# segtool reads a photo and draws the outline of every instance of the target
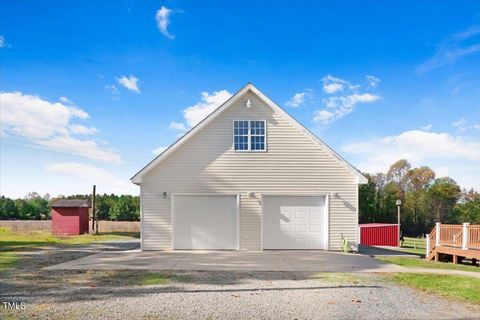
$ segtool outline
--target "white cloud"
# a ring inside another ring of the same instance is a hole
[[[45,170],[48,173],[52,173],[60,176],[72,184],[78,184],[78,180],[83,182],[87,182],[91,185],[96,184],[98,188],[104,192],[110,193],[127,194],[133,193],[132,192],[131,184],[127,181],[119,178],[107,170],[89,165],[74,162],[60,163],[51,165],[46,167]]]
[[[446,85],[451,88],[451,92],[454,94],[458,94],[461,91],[468,88],[471,84],[469,80],[471,73],[469,70],[468,72],[464,72],[456,74],[452,76],[446,81]]]
[[[327,123],[331,121],[335,118],[335,114],[332,113],[326,110],[317,110],[314,117],[314,121],[317,122]]]
[[[226,90],[219,90],[221,91],[216,91],[211,94],[207,92],[201,92],[201,99],[198,103],[183,110],[183,114],[187,125],[191,128],[197,124],[213,111],[227,100],[233,95]]]
[[[345,89],[345,87],[349,87],[349,83],[346,81],[342,79],[335,77],[331,75],[327,75],[322,79],[324,92],[328,94],[332,94],[336,93]]]
[[[466,119],[462,117],[458,120],[452,123],[453,126],[456,127],[459,132],[465,132],[467,129],[467,123]]]
[[[119,78],[117,78],[117,82],[124,87],[129,90],[138,93],[140,93],[140,90],[138,84],[139,79],[136,77],[132,75],[128,76],[123,76]],[[114,89],[113,87],[115,87],[112,84],[112,94]]]
[[[338,96],[330,97],[324,100],[324,104],[325,104],[329,111],[325,110],[321,110],[317,111],[313,121],[321,122],[325,124],[329,123],[342,117],[354,111],[356,105],[360,103],[371,103],[376,101],[380,99],[380,97],[376,95],[369,93],[363,93],[361,94],[355,93],[343,96]]]
[[[35,96],[24,94],[20,92],[6,92],[0,93],[1,107],[1,123],[3,129],[24,137],[33,139],[46,138],[50,137],[56,134],[67,134],[67,127],[73,119],[77,118],[82,119],[88,119],[89,115],[84,111],[76,107],[68,106],[58,102],[52,103]]]
[[[174,11],[166,7],[162,6],[158,11],[157,9],[156,16],[157,26],[161,33],[165,36],[170,39],[174,39],[176,37],[168,31],[168,29],[170,22],[170,16],[173,12]]]
[[[371,75],[367,75],[366,77],[368,84],[368,86],[372,88],[376,88],[380,83],[381,81],[380,79],[376,77]]]
[[[386,159],[388,164],[391,164],[391,159],[404,158],[414,161],[421,161],[430,158],[462,159],[474,161],[480,161],[480,142],[466,140],[460,137],[455,137],[447,133],[439,133],[415,130],[406,131],[396,136],[389,136],[364,142],[352,143],[341,148],[346,152],[358,154],[368,154],[370,160],[376,161]]]
[[[94,127],[87,127],[82,125],[76,124],[72,124],[74,125],[69,125],[68,128],[71,133],[76,134],[87,135],[97,133],[98,130]]]
[[[120,162],[121,158],[118,154],[98,144],[92,140],[81,140],[71,137],[70,134],[91,134],[96,132],[96,129],[92,127],[89,128],[72,122],[76,119],[84,120],[89,118],[88,114],[80,108],[73,106],[67,106],[59,102],[52,103],[36,96],[28,95],[18,92],[0,93],[0,122],[3,135],[11,134],[23,137],[35,144],[50,150],[72,154],[100,161],[109,162]]]
[[[66,104],[73,105],[74,105],[74,103],[66,97],[64,96],[62,96],[58,99],[62,102]]]
[[[331,75],[327,75],[322,79],[323,83],[323,91],[329,96],[322,101],[327,109],[316,110],[313,121],[327,124],[340,118],[354,111],[356,105],[362,103],[371,103],[380,99],[380,96],[369,92],[364,92],[367,90],[376,88],[381,80],[371,75],[366,76],[367,83],[363,85],[354,85],[343,79],[335,77]]]
[[[286,106],[293,107],[298,107],[305,103],[305,92],[300,92],[302,93],[297,93],[289,100],[285,103]]]
[[[359,168],[364,171],[373,173],[378,172],[386,172],[390,165],[399,159],[406,159],[416,166],[427,165],[433,168],[448,168],[448,172],[461,184],[466,187],[480,187],[480,172],[478,169],[480,166],[480,142],[475,140],[469,140],[459,136],[453,136],[448,133],[439,133],[416,130],[402,132],[398,135],[375,138],[364,141],[344,145],[341,150],[352,155],[351,157],[357,157],[356,163]],[[472,168],[467,172],[465,168]]]
[[[0,35],[0,48],[6,47],[7,44],[6,43],[4,36]]]
[[[110,163],[121,163],[121,157],[116,153],[100,145],[96,141],[90,140],[82,140],[67,136],[58,136],[47,140],[37,140],[36,144],[43,146],[51,150],[67,153],[98,161]]]
[[[326,93],[331,94],[335,93],[339,91],[343,90],[344,87],[343,84],[337,83],[332,83],[330,84],[324,85],[323,89]]]
[[[422,74],[455,62],[459,59],[476,53],[480,52],[480,26],[473,26],[466,30],[446,37],[437,47],[435,54],[416,68],[417,73]]]
[[[421,129],[425,131],[429,131],[432,127],[434,125],[430,124],[428,124],[426,125],[421,127]]]
[[[185,123],[179,122],[170,122],[170,128],[175,129],[181,131],[186,131],[191,128],[197,124],[217,108],[233,95],[226,90],[221,90],[219,91],[214,91],[213,93],[203,92],[201,94],[201,100],[194,105],[190,106],[183,110],[183,114]]]
[[[175,122],[171,122],[170,124],[170,128],[182,131],[186,131],[187,129],[184,123]]]
[[[159,147],[153,150],[152,151],[153,154],[158,155],[164,152],[167,148],[167,147],[162,146],[160,147]]]
[[[116,86],[112,84],[113,85],[109,85],[105,86],[105,90],[106,89],[110,90],[112,95],[115,97],[117,97],[120,93],[120,92]]]
[[[480,124],[474,124],[470,125],[468,121],[463,117],[458,120],[452,123],[453,126],[457,128],[458,132],[465,132],[468,130],[473,129],[480,130]]]
[[[375,95],[370,93],[366,93],[360,94],[355,93],[350,95],[345,96],[341,96],[331,97],[326,100],[326,106],[329,108],[337,108],[339,104],[340,105],[345,106],[349,109],[352,105],[359,103],[366,103],[373,102],[379,99],[379,97]]]

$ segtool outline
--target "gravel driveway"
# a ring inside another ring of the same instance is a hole
[[[11,289],[19,292],[2,292],[0,296],[3,301],[27,301],[27,311],[15,311],[14,316],[20,318],[69,319],[73,318],[88,319],[280,319],[477,319],[480,314],[480,307],[455,302],[395,285],[376,274],[321,273],[317,274],[293,272],[257,272],[247,273],[225,272],[184,272],[175,274],[176,280],[163,285],[149,286],[76,286],[72,287],[59,285],[55,289],[43,290],[26,293],[23,288]]]

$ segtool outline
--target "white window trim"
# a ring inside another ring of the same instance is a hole
[[[242,153],[247,152],[267,152],[268,148],[267,137],[267,121],[265,120],[258,120],[252,119],[248,120],[244,119],[236,119],[232,121],[232,147],[235,153],[236,152]],[[250,122],[253,121],[260,121],[264,123],[264,139],[265,149],[263,150],[251,150],[251,139]],[[247,121],[248,123],[248,149],[246,150],[235,150],[235,124],[233,124],[237,121]]]

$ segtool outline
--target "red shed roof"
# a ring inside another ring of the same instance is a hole
[[[52,205],[52,207],[85,207],[89,208],[91,207],[90,202],[89,200],[75,199],[59,199],[55,201],[54,201]]]

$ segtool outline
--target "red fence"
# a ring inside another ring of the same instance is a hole
[[[399,229],[397,224],[389,224],[372,223],[368,224],[359,224],[360,244],[364,245],[375,246],[399,246]]]

